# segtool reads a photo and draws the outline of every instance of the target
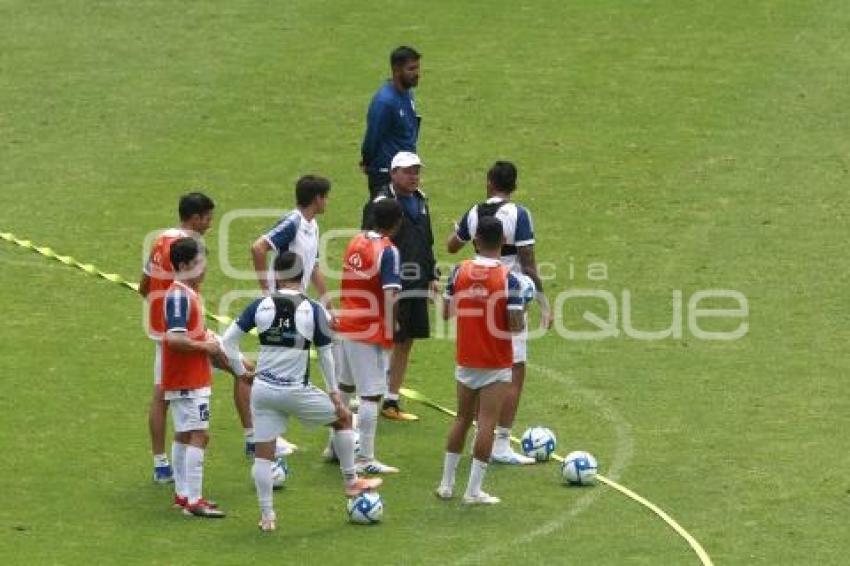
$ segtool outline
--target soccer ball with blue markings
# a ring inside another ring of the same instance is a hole
[[[272,463],[272,475],[273,489],[277,490],[282,488],[285,484],[290,474],[289,468],[285,458],[279,457]]]
[[[376,524],[381,520],[383,513],[383,501],[380,495],[376,492],[364,492],[357,496],[348,500],[347,508],[350,521],[359,524]]]
[[[595,482],[598,466],[597,462],[594,456],[587,452],[583,451],[573,451],[568,454],[561,465],[561,472],[565,483],[572,485],[591,485]]]
[[[557,444],[556,438],[554,434],[550,429],[540,426],[535,426],[526,430],[521,439],[521,447],[526,456],[531,457],[540,462],[547,461],[554,452]]]
[[[525,305],[527,305],[534,300],[536,292],[536,287],[532,279],[528,276],[524,274],[514,274],[520,282],[520,294]]]

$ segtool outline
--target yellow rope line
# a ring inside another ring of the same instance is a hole
[[[1,239],[25,249],[32,251],[50,259],[53,259],[65,265],[76,268],[84,272],[117,284],[134,291],[138,293],[139,289],[138,283],[129,281],[118,274],[104,272],[97,268],[92,264],[83,263],[70,256],[59,255],[49,247],[43,246],[36,246],[31,241],[18,238],[12,233],[4,232],[0,232],[0,239]],[[205,313],[208,318],[224,325],[230,324],[233,320],[229,317],[208,312],[205,308]]]

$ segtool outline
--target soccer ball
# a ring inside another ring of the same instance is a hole
[[[347,508],[350,521],[359,524],[376,524],[381,520],[383,513],[383,501],[380,495],[376,492],[364,492],[357,496],[348,500]]]
[[[523,451],[527,456],[532,457],[541,462],[548,460],[555,450],[557,443],[555,435],[550,429],[539,426],[535,426],[526,430],[522,436],[521,441],[521,447]]]
[[[573,451],[566,456],[561,466],[561,472],[565,483],[573,485],[592,485],[595,481],[598,465],[594,456],[587,452],[583,451]]]
[[[519,280],[520,286],[520,295],[525,305],[527,305],[534,300],[536,292],[536,287],[532,279],[528,276],[524,274],[515,274],[514,275]]]
[[[279,456],[272,464],[272,473],[273,489],[277,490],[282,488],[290,474],[289,468],[285,459]]]

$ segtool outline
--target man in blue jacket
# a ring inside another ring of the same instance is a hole
[[[421,54],[411,47],[402,46],[395,49],[391,54],[390,59],[392,78],[384,83],[372,98],[367,115],[367,126],[362,145],[360,167],[367,176],[370,195],[370,200],[374,199],[379,188],[389,183],[390,179],[389,172],[390,162],[395,155],[403,151],[416,153],[416,149],[421,119],[416,112],[413,91],[419,80]]]

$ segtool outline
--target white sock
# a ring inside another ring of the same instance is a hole
[[[393,401],[398,402],[400,397],[398,393],[394,393],[388,392],[385,397],[389,401]]]
[[[443,474],[440,486],[450,488],[448,489],[453,489],[455,482],[455,476],[461,454],[456,453],[446,452],[444,457]]]
[[[163,467],[169,465],[169,461],[167,456],[165,453],[153,455],[154,467]]]
[[[186,448],[185,467],[187,495],[190,505],[195,503],[202,497],[203,471],[204,458],[205,450],[189,444]]]
[[[510,439],[511,429],[509,428],[497,426],[495,429],[494,441],[492,451],[494,453],[506,452],[511,450],[510,443]]]
[[[266,517],[274,515],[273,502],[273,489],[272,466],[272,461],[255,457],[252,469],[252,474],[255,483],[259,505],[262,515]]]
[[[254,443],[254,429],[252,428],[245,428],[243,429],[244,433],[244,438],[246,442],[250,443]]]
[[[358,415],[358,428],[360,435],[360,459],[370,460],[374,459],[375,439],[379,407],[378,402],[361,399],[360,407]]]
[[[481,488],[488,464],[474,458],[473,457],[469,480],[465,495],[471,497],[478,496],[481,492]]]
[[[342,474],[347,485],[351,483],[358,478],[355,469],[354,444],[354,433],[352,429],[342,430],[332,430],[332,440],[334,450],[339,460]]]
[[[173,440],[172,445],[172,450],[173,472],[175,484],[175,492],[179,497],[187,497],[186,472],[186,453],[187,445]]]
[[[390,380],[390,371],[392,355],[392,351],[391,347],[390,349],[383,349],[381,353],[383,360],[384,367],[386,368],[385,375],[387,385],[389,388]]]

